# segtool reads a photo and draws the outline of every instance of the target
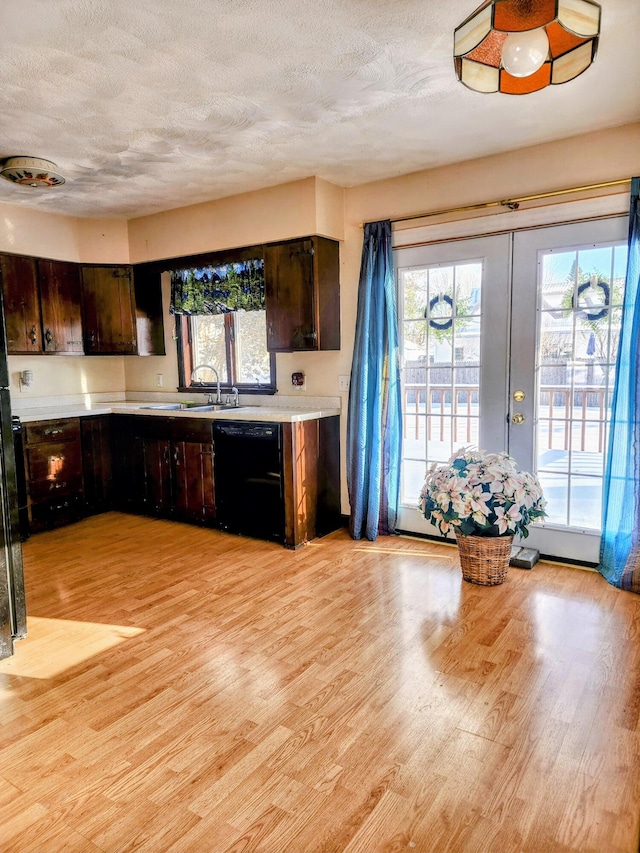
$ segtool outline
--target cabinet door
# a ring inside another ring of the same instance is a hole
[[[265,247],[265,287],[267,330],[267,346],[270,352],[318,349],[317,308],[314,287],[314,248],[312,239],[303,239]]]
[[[146,461],[145,456],[145,443],[144,439],[130,432],[126,446],[122,443],[123,435],[119,435],[116,444],[116,455],[114,468],[115,478],[115,504],[123,510],[139,513],[148,512]]]
[[[146,355],[165,355],[164,323],[161,280],[161,273],[157,270],[142,266],[133,268],[136,321],[137,354],[141,356]]]
[[[85,501],[88,512],[95,514],[109,510],[112,505],[112,440],[111,421],[109,416],[85,418],[81,419]]]
[[[85,354],[133,354],[137,353],[134,297],[131,270],[124,267],[82,267],[83,319],[85,346]]]
[[[190,441],[173,441],[172,446],[172,459],[173,511],[176,517],[205,524],[214,520],[215,516],[213,473],[213,447],[211,443],[208,444]]]
[[[76,264],[54,261],[39,260],[38,267],[43,335],[43,348],[46,353],[83,353],[83,346],[81,312],[81,286],[79,268]]]
[[[143,442],[144,450],[145,476],[145,511],[153,514],[162,515],[169,514],[172,504],[170,443],[168,439],[145,438]]]
[[[3,290],[8,353],[23,354],[42,353],[41,319],[37,275],[36,259],[5,255],[0,258]]]
[[[28,468],[28,474],[29,494],[32,504],[38,503],[56,495],[66,495],[76,492],[82,492],[83,484],[81,450],[79,442],[51,442],[27,447],[26,453]]]

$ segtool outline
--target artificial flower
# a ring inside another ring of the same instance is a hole
[[[529,524],[545,517],[546,502],[539,481],[531,473],[519,471],[514,459],[505,453],[490,453],[463,447],[444,465],[433,464],[427,472],[420,496],[420,508],[426,518],[436,525],[443,535],[453,530],[464,535],[496,536],[517,534],[526,539]]]

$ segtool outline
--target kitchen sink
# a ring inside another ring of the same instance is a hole
[[[207,404],[209,405],[195,406],[189,406],[187,411],[196,412],[203,412],[226,411],[238,409],[242,409],[242,406],[236,406],[232,404]]]
[[[168,403],[166,404],[157,404],[141,406],[140,409],[151,410],[180,410],[185,408],[184,404],[178,403]]]

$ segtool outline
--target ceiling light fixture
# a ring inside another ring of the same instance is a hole
[[[573,79],[586,70],[595,59],[600,31],[601,6],[592,0],[486,0],[454,31],[454,59],[457,78],[471,90],[488,93],[525,94],[537,91],[547,86],[563,83]]]
[[[65,183],[65,178],[58,173],[56,164],[48,160],[24,156],[7,158],[2,165],[0,176],[18,185],[34,188],[47,188],[58,187]]]

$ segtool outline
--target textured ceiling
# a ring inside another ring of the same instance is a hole
[[[31,190],[0,181],[0,201],[76,216],[130,218],[316,175],[344,187],[634,121],[640,119],[640,52],[635,41],[640,30],[640,4],[635,0],[602,0],[603,25],[597,62],[575,81],[523,97],[475,94],[456,82],[451,58],[453,29],[478,5],[477,0],[179,0],[2,0],[0,7],[0,158],[27,154],[55,161],[68,183],[56,190]]]

